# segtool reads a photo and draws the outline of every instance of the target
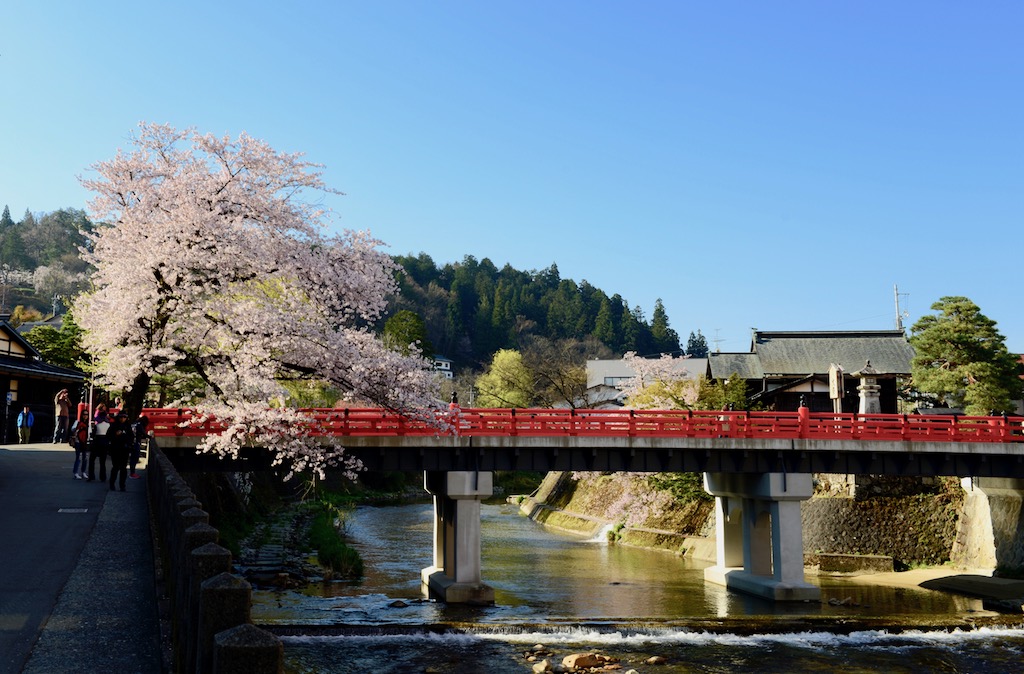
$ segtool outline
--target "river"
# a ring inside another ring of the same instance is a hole
[[[255,591],[253,621],[283,634],[287,673],[352,672],[519,673],[532,671],[526,655],[543,645],[535,657],[556,662],[574,652],[598,652],[620,660],[623,669],[670,674],[685,672],[1017,672],[1024,650],[1024,629],[983,611],[980,601],[924,589],[876,586],[840,579],[808,576],[822,587],[823,602],[771,603],[703,583],[704,564],[663,552],[635,549],[553,532],[520,515],[513,505],[482,506],[483,579],[495,588],[496,604],[490,607],[449,606],[422,598],[418,572],[431,563],[432,509],[425,504],[358,508],[346,527],[351,542],[361,553],[368,573],[361,581],[317,584],[300,591]],[[653,655],[666,659],[665,665],[647,665]]]

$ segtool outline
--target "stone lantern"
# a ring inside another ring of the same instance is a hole
[[[861,382],[857,388],[860,400],[859,409],[859,414],[878,414],[882,412],[879,397],[881,387],[878,383],[880,379],[893,377],[877,370],[871,364],[868,359],[865,366],[859,371],[851,373],[851,376],[858,378]]]

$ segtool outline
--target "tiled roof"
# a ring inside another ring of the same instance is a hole
[[[763,379],[764,373],[758,355],[754,353],[719,353],[709,353],[709,363],[710,377],[714,379],[726,379],[735,373],[742,379]]]
[[[908,375],[914,352],[902,331],[896,330],[877,331],[781,332],[755,331],[751,351],[747,353],[711,353],[709,362],[712,378],[726,378],[734,373],[745,379],[759,379],[776,376],[802,376],[827,373],[832,363],[842,366],[846,374],[858,371],[870,360],[872,367],[884,374]]]
[[[827,373],[831,363],[839,364],[848,373],[860,370],[870,360],[872,366],[881,373],[904,375],[909,374],[914,351],[901,330],[895,330],[881,331],[835,332],[755,332],[752,348],[759,358],[763,372],[767,375],[804,375],[814,373]]]

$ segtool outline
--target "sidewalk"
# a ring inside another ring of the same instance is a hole
[[[15,483],[23,476],[16,473],[20,467],[36,492],[43,494],[44,511],[62,512],[100,509],[94,520],[84,512],[73,535],[51,535],[45,530],[39,530],[18,548],[8,551],[3,557],[43,554],[71,565],[69,576],[53,602],[53,592],[33,594],[31,612],[39,617],[40,632],[27,657],[5,659],[6,666],[25,661],[22,672],[36,674],[105,672],[159,674],[163,668],[156,594],[154,561],[145,479],[129,479],[126,492],[112,491],[103,483],[72,480],[73,453],[68,446],[41,444],[0,447],[0,467],[9,471],[0,480]],[[0,513],[0,518],[21,517],[16,504],[13,512]],[[85,505],[81,508],[65,507],[77,499]],[[18,461],[24,455],[29,461]]]

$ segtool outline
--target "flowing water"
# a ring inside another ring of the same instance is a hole
[[[542,644],[535,658],[559,662],[569,653],[597,652],[620,659],[623,670],[669,674],[681,672],[1018,672],[1024,649],[1024,629],[1007,623],[981,627],[948,627],[992,621],[978,601],[930,590],[872,586],[840,579],[808,578],[822,586],[823,602],[771,603],[703,583],[703,564],[664,552],[633,549],[553,532],[520,515],[513,505],[482,506],[482,560],[484,580],[495,588],[496,605],[488,607],[449,606],[422,598],[418,572],[431,564],[432,512],[430,504],[359,508],[348,524],[349,539],[363,557],[367,574],[361,581],[317,584],[302,591],[255,591],[252,620],[284,634],[287,673],[338,672],[492,672],[500,674],[532,671],[526,655]],[[652,655],[666,658],[664,666],[644,663]]]

